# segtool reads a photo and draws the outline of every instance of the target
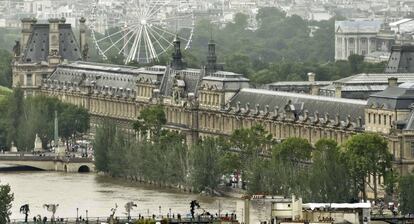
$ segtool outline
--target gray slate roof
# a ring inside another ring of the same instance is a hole
[[[402,45],[404,46],[393,46],[391,50],[391,55],[388,62],[385,72],[392,73],[414,73],[414,46],[406,45]]]
[[[333,82],[336,83],[341,84],[343,92],[350,91],[380,91],[385,90],[388,86],[388,78],[397,78],[399,84],[407,82],[414,82],[414,73],[368,73],[370,74],[365,73],[361,73],[356,75],[350,76]],[[321,88],[321,90],[326,90],[335,91],[335,83]]]
[[[410,84],[406,83],[396,87],[389,87],[383,91],[372,95],[368,100],[368,106],[372,107],[378,107],[386,109],[409,109],[414,102],[414,88]]]
[[[301,105],[302,109],[298,115],[303,115],[306,109],[310,115],[312,115],[317,112],[322,116],[327,113],[331,118],[338,115],[344,120],[349,114],[354,121],[359,117],[361,117],[364,124],[364,109],[368,101],[328,97],[286,92],[263,90],[246,88],[239,91],[230,101],[229,103],[231,107],[237,107],[238,101],[243,108],[248,102],[253,107],[259,103],[261,111],[265,109],[267,104],[271,110],[277,106],[282,109],[290,102],[295,106]]]
[[[59,65],[57,68],[47,80],[71,83],[75,84],[79,86],[83,84],[95,84],[95,88],[104,88],[109,87],[121,89],[135,89],[136,81],[145,76],[145,74],[152,73],[162,75],[165,71],[160,68],[139,68],[133,67],[86,62],[73,62],[75,63]]]
[[[27,47],[23,53],[22,61],[30,63],[38,63],[42,61],[47,61],[49,53],[49,24],[33,24],[33,31],[30,36],[28,42]],[[71,24],[59,24],[60,40],[60,48],[59,53],[62,58],[71,61],[81,60],[81,54],[79,46],[71,28]]]
[[[337,32],[339,28],[342,33],[357,33],[355,32],[364,33],[375,33],[379,32],[379,31],[383,22],[378,20],[372,20],[354,21],[349,20],[345,21],[335,21],[335,31]]]

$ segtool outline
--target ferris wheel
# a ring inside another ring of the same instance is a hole
[[[91,34],[97,53],[105,60],[114,55],[122,55],[125,65],[132,62],[145,63],[158,62],[161,56],[167,52],[173,46],[172,41],[177,37],[184,43],[185,49],[190,48],[194,32],[195,17],[190,4],[187,0],[122,0],[118,5],[112,1],[102,0],[94,0],[91,9],[91,13],[89,17]]]

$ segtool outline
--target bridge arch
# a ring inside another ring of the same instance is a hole
[[[81,173],[87,173],[91,171],[92,170],[88,167],[90,166],[85,165],[81,165],[78,169],[78,172]]]

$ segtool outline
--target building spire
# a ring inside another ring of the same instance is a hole
[[[217,64],[216,48],[216,44],[214,40],[212,35],[211,38],[209,42],[208,43],[208,49],[207,60],[206,73],[209,74],[216,72],[218,67]]]
[[[181,44],[180,39],[177,34],[174,38],[173,42],[174,48],[174,53],[173,51],[172,58],[171,67],[176,70],[180,70],[185,69],[186,66],[183,60],[183,59],[181,51]]]

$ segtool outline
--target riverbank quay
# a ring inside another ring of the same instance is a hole
[[[115,177],[107,173],[103,172],[97,172],[97,175],[104,178],[109,178],[116,181],[126,181],[129,183],[135,183],[146,186],[159,188],[160,189],[170,189],[178,191],[176,192],[189,193],[196,193],[192,187],[184,184],[172,184],[153,180],[149,180],[141,177],[135,176],[121,176]],[[204,191],[198,193],[201,195],[206,196],[212,196],[229,198],[240,199],[249,193],[245,190],[240,188],[235,188],[227,186],[223,184],[219,186],[215,191],[208,190]]]
[[[107,173],[103,172],[97,172],[97,175],[104,178],[109,178],[113,180],[120,181],[124,181],[124,182],[141,184],[145,186],[145,185],[162,189],[172,189],[176,190],[180,192],[188,193],[192,193],[194,192],[193,188],[187,185],[183,184],[175,184],[163,182],[162,181],[150,180],[142,177],[136,176],[113,176]]]
[[[130,223],[139,224],[154,224],[158,223],[167,224],[211,224],[238,224],[239,222],[235,217],[227,216],[217,217],[203,216],[199,216],[195,218],[167,218],[159,217],[153,218],[135,217],[131,217],[129,220],[128,217],[117,217],[112,219],[105,217],[92,217],[85,219],[80,220],[76,218],[60,218],[55,221],[46,220],[36,221],[30,220],[32,221],[25,222],[25,220],[11,220],[10,224],[96,224],[100,224],[104,223],[113,224],[126,224]]]

